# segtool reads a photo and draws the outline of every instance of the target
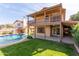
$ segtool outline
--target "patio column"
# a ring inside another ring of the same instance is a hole
[[[35,39],[36,37],[36,16],[34,14],[34,19],[35,23],[34,28],[35,26],[34,37]]]
[[[63,18],[65,20],[66,15],[65,12],[66,14],[66,9],[64,9]]]
[[[44,32],[45,30],[44,35],[44,39],[46,39],[46,24],[44,27]],[[44,21],[46,17],[46,11],[44,11]]]
[[[60,8],[60,13],[61,17],[60,28],[60,42],[62,42],[63,34],[63,28],[62,21],[66,20],[63,18],[65,18],[63,12],[62,13],[63,10],[61,6]],[[61,3],[61,5],[62,5],[62,4]]]
[[[60,24],[60,42],[62,42],[63,34],[63,26],[61,22]]]
[[[51,14],[49,14],[49,24],[51,20]]]
[[[51,14],[49,14],[49,24],[51,24]],[[51,25],[49,25],[50,27],[50,36],[51,38],[52,30]]]

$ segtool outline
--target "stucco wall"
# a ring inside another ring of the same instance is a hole
[[[49,37],[50,35],[50,26],[46,26],[45,28],[46,36]]]

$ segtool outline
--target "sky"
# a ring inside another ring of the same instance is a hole
[[[3,24],[12,23],[16,20],[18,19],[22,19],[24,16],[35,12],[42,9],[44,7],[49,7],[57,4],[62,3],[63,7],[66,8],[66,20],[68,20],[70,15],[77,13],[79,10],[79,4],[78,0],[76,1],[77,0],[73,1],[69,0],[69,1],[64,0],[66,1],[60,0],[60,2],[59,2],[55,0],[55,3],[53,0],[53,3],[0,3],[0,24]],[[26,18],[26,20],[27,20],[27,19]]]

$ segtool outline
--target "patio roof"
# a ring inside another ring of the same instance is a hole
[[[70,21],[63,21],[62,24],[65,25],[71,26],[72,25],[79,23],[79,21],[74,21],[68,20]]]

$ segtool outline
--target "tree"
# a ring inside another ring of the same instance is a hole
[[[79,46],[79,24],[77,24],[73,26],[72,29],[72,35],[74,39],[74,40]]]
[[[8,28],[13,28],[12,24],[6,24],[5,27]]]
[[[77,13],[70,16],[70,20],[77,21],[79,21],[79,12],[77,12]]]

